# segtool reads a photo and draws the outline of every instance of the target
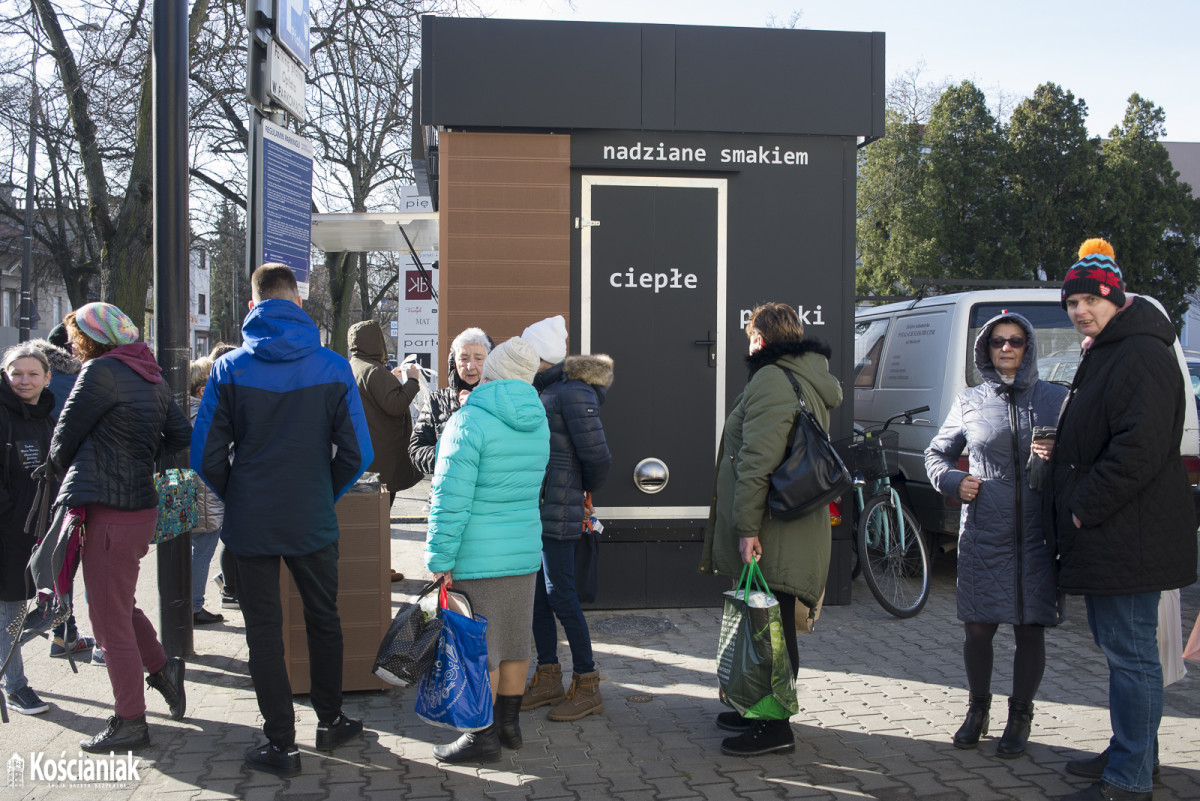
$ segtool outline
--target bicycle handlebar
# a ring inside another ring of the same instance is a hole
[[[927,405],[921,407],[915,408],[901,412],[886,419],[881,430],[887,430],[892,422],[901,418],[905,418],[905,421],[910,424],[913,423],[912,416],[922,412],[929,411],[930,407]]]

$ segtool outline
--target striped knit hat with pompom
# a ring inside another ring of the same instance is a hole
[[[1124,292],[1125,286],[1121,270],[1116,262],[1113,247],[1105,240],[1098,237],[1084,241],[1078,252],[1079,260],[1068,270],[1062,287],[1061,296],[1062,307],[1066,309],[1067,297],[1079,293],[1092,294],[1110,301],[1120,308],[1124,307],[1126,300]]]

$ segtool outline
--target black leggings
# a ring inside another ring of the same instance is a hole
[[[1045,656],[1044,627],[1040,625],[1023,625],[1013,624],[1016,648],[1013,664],[1013,680],[1012,699],[1031,704],[1037,692],[1045,669]],[[963,651],[969,687],[971,694],[989,694],[991,690],[991,680],[993,664],[993,639],[999,624],[969,622],[964,624],[965,636]]]
[[[773,589],[773,593],[780,606],[782,628],[792,669],[793,675],[798,675],[799,659],[795,622],[796,612],[796,597]]]

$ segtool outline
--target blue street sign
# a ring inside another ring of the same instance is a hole
[[[276,24],[275,39],[287,49],[307,70],[311,65],[309,0],[276,0]]]

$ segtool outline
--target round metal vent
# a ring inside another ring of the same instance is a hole
[[[633,477],[634,482],[638,489],[647,494],[655,494],[662,491],[667,485],[669,481],[669,469],[662,460],[655,458],[645,458],[635,466]]]

